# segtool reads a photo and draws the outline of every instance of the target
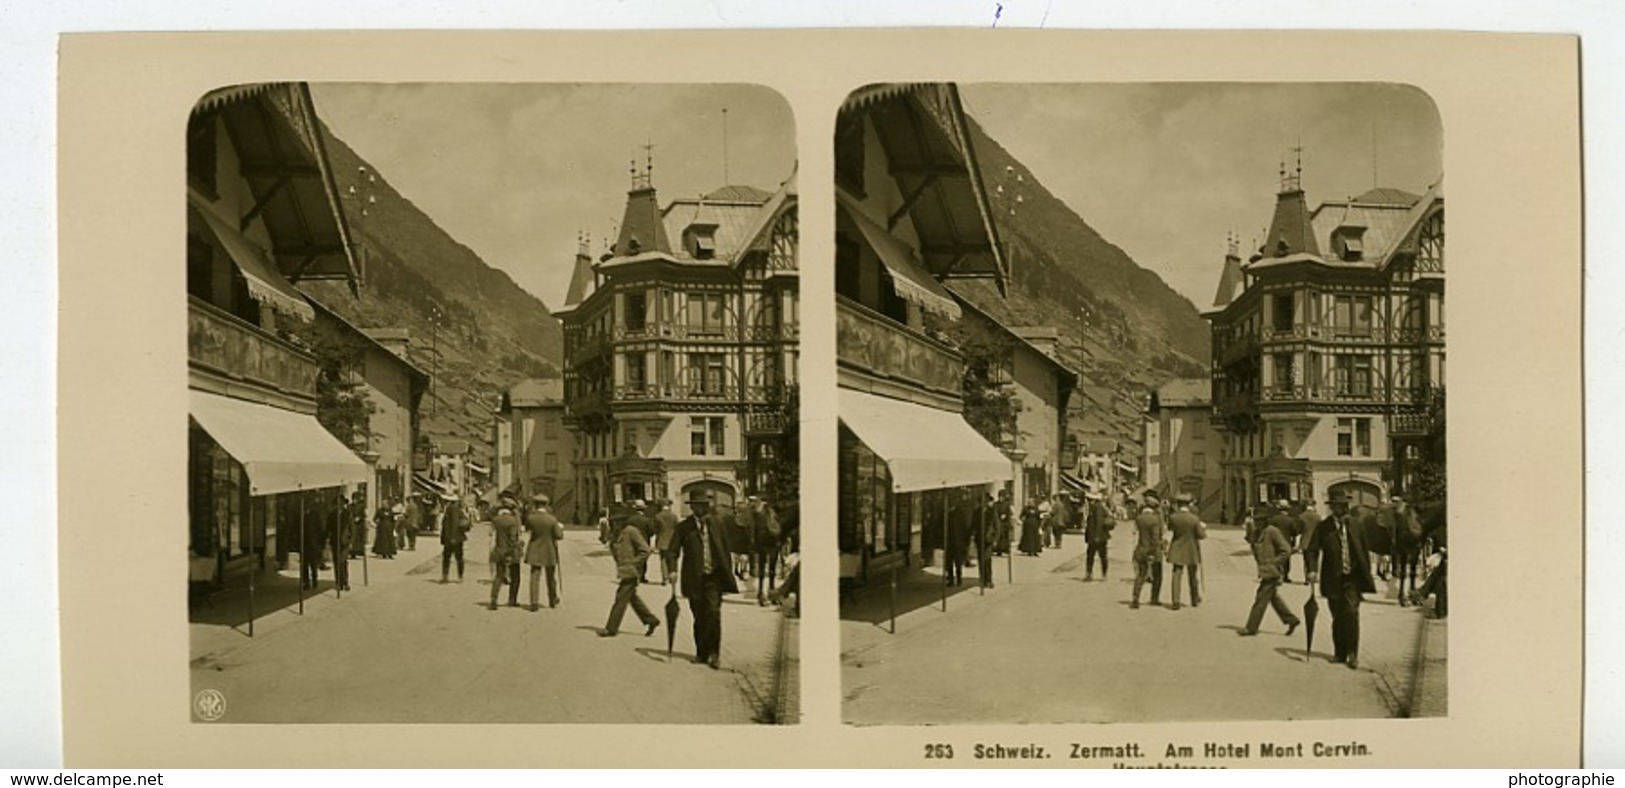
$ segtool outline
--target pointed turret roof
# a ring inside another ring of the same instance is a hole
[[[1244,289],[1245,282],[1237,247],[1237,241],[1232,237],[1225,258],[1217,291],[1214,297],[1213,306],[1218,309],[1229,305]]]
[[[655,189],[646,174],[642,179],[635,180],[633,188],[629,191],[625,210],[614,252],[617,256],[628,257],[655,252],[671,254],[672,250],[663,221]]]
[[[1295,186],[1278,194],[1274,215],[1262,253],[1267,257],[1279,258],[1294,255],[1308,255],[1319,257],[1321,253],[1314,232],[1304,192]]]
[[[595,290],[596,276],[593,267],[593,262],[588,252],[588,242],[585,236],[578,239],[578,248],[575,258],[573,270],[563,309],[571,309],[583,302]]]

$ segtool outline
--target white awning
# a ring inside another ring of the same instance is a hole
[[[859,204],[852,198],[837,189],[837,210],[839,215],[844,215],[858,228],[882,264],[882,269],[888,277],[897,296],[927,311],[954,320],[961,318],[961,309],[953,297],[916,259],[914,251],[897,238],[868,218]]]
[[[218,215],[195,195],[188,192],[189,205],[203,221],[235,264],[243,277],[250,297],[270,308],[308,322],[314,319],[314,310],[299,291],[282,276],[268,254]]]
[[[872,451],[888,464],[894,492],[907,492],[1009,481],[1013,478],[1011,461],[965,422],[960,414],[843,389],[838,392],[838,417]]]
[[[190,392],[190,415],[206,432],[243,466],[249,480],[251,495],[267,495],[299,490],[326,488],[369,481],[371,473],[367,465],[325,429],[313,416],[194,390]]]

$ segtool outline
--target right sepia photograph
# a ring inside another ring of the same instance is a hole
[[[1443,136],[1439,110],[1421,89],[1391,83],[871,84],[846,98],[835,127],[839,606],[844,723],[856,725],[942,725],[1346,719],[1448,715]]]

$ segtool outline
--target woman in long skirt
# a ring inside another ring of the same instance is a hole
[[[1021,509],[1021,536],[1019,549],[1024,555],[1036,556],[1042,551],[1041,520],[1038,510],[1032,505],[1028,504]]]
[[[380,505],[375,517],[375,533],[373,549],[374,554],[381,558],[390,559],[395,556],[395,515],[387,505]]]

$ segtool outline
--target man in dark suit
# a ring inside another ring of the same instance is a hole
[[[1163,543],[1165,528],[1158,498],[1153,492],[1147,491],[1135,519],[1137,541],[1133,556],[1136,571],[1133,587],[1133,595],[1130,607],[1137,610],[1140,606],[1139,600],[1143,586],[1149,580],[1151,587],[1151,605],[1160,606],[1160,595],[1162,576],[1161,568],[1164,554]]]
[[[1350,515],[1348,501],[1342,491],[1332,493],[1329,503],[1332,514],[1320,523],[1306,542],[1304,551],[1307,580],[1312,586],[1318,582],[1321,594],[1327,599],[1332,618],[1332,633],[1334,645],[1334,661],[1344,663],[1351,669],[1358,668],[1359,624],[1359,609],[1364,593],[1375,593],[1375,585],[1371,575],[1369,557],[1363,533]]]
[[[964,567],[968,559],[969,540],[971,536],[971,508],[964,489],[954,492],[946,517],[946,527],[944,551],[944,581],[946,585],[955,586],[962,585]]]
[[[694,623],[695,662],[708,664],[714,669],[720,668],[721,620],[721,596],[726,593],[738,593],[738,586],[731,567],[729,546],[725,528],[710,515],[711,499],[706,493],[695,491],[689,497],[690,516],[678,523],[675,540],[676,560],[680,568],[679,581],[682,593],[688,600]]]

